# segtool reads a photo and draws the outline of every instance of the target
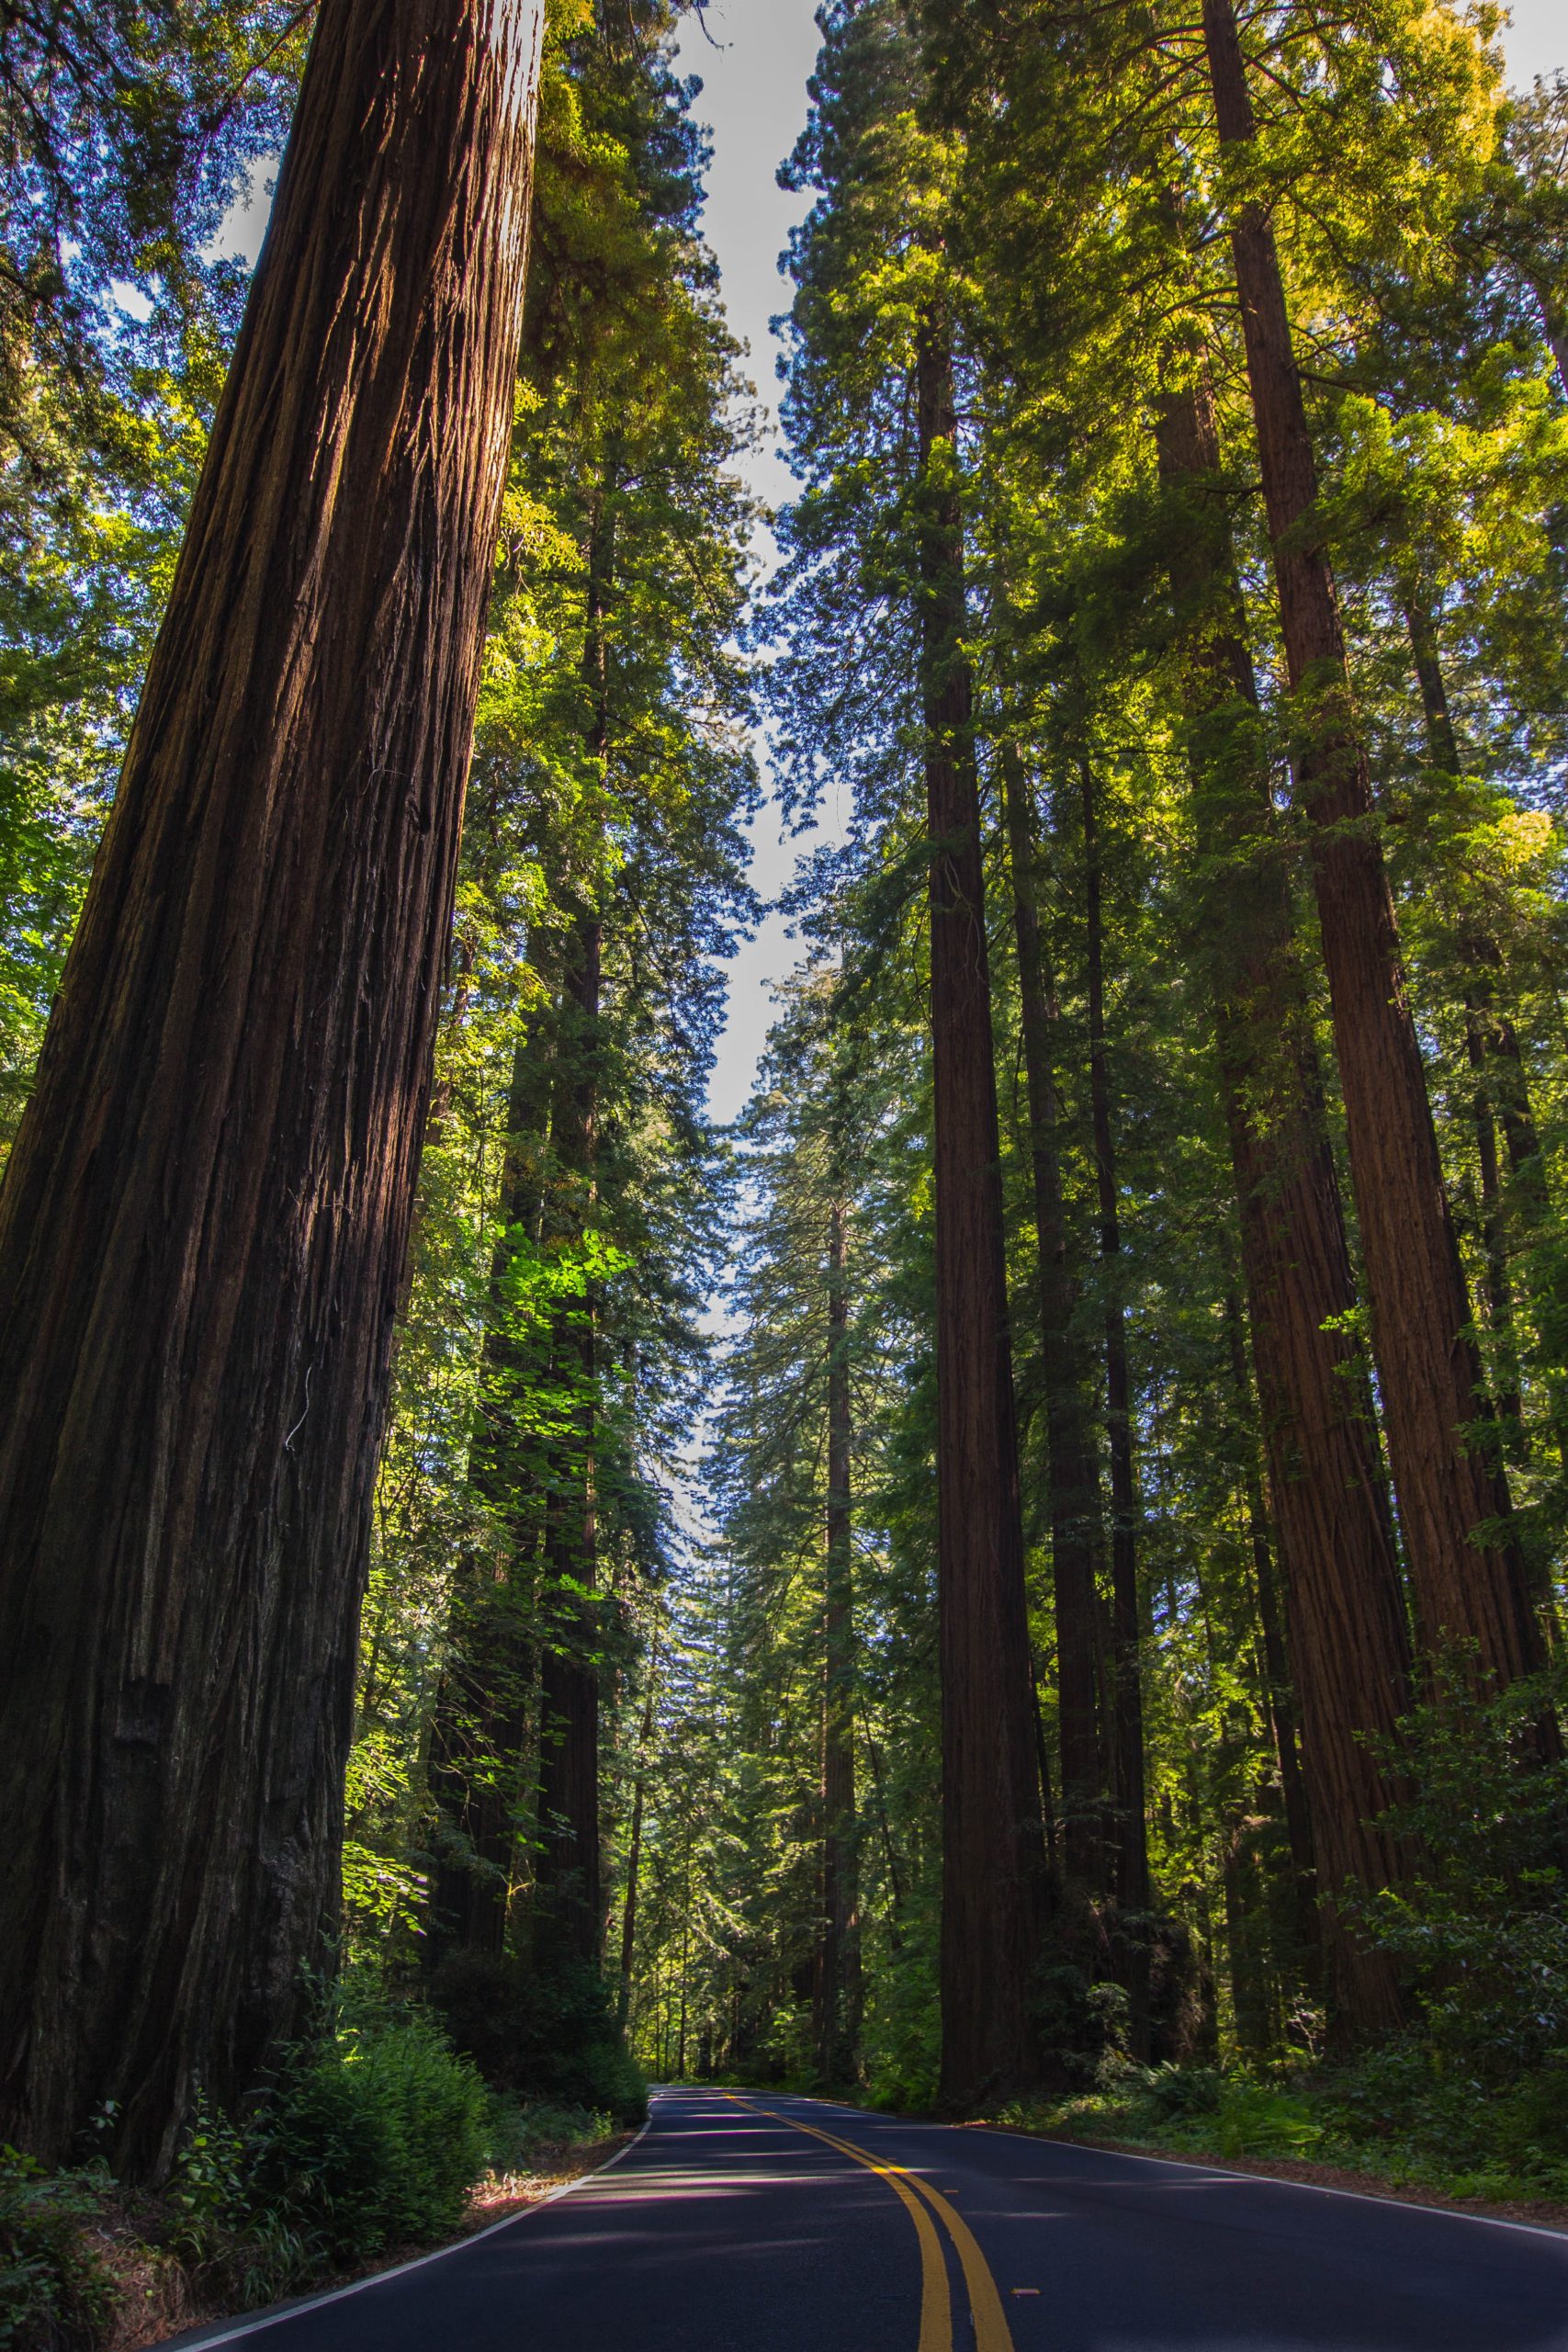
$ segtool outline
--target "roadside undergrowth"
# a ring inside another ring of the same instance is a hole
[[[443,2158],[431,2135],[364,2128],[367,2100],[358,2081],[339,2107],[310,2181],[282,2166],[271,2147],[260,2161],[231,2126],[198,2117],[167,2187],[157,2192],[127,2189],[99,2163],[51,2174],[10,2149],[0,2149],[0,2352],[138,2352],[184,2330],[352,2279],[510,2217],[605,2161],[626,2138],[609,2114],[576,2106],[493,2098],[479,2088],[468,2112],[477,2130]],[[454,2122],[434,2099],[422,2119],[438,2130]]]
[[[1269,2170],[1291,2177],[1522,2213],[1549,2223],[1568,2223],[1568,2055],[1506,2086],[1446,2067],[1413,2036],[1393,2040],[1352,2064],[1283,2069],[1273,2077],[1195,2065],[1145,2068],[1124,2063],[1104,2074],[1099,2086],[1056,2102],[1011,2102],[984,2118],[1011,2130]]]

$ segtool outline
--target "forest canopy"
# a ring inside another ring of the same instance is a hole
[[[644,2076],[814,2084],[900,2108],[1269,2135],[1562,2195],[1568,2143],[1538,2092],[1568,2071],[1562,1624],[1568,1563],[1568,83],[1506,88],[1492,7],[1287,0],[824,0],[806,127],[780,177],[806,208],[784,261],[782,428],[795,491],[770,517],[745,486],[762,422],[703,230],[706,139],[674,0],[561,0],[441,45],[444,0],[202,3],[0,20],[0,1216],[3,1782],[28,1829],[6,1866],[0,2137],[62,2165],[95,2114],[129,2176],[166,2181],[200,2115],[229,2119],[241,2210],[264,2210],[275,2086],[349,2035],[422,2034],[499,2096],[635,2114]],[[732,957],[760,919],[746,827],[768,805],[805,840],[784,905],[796,946],[743,1114],[721,1125],[706,1099]],[[340,232],[333,126],[363,86],[409,160]],[[277,174],[277,211],[256,277],[220,252],[224,218]],[[418,122],[446,105],[457,159],[450,228]],[[131,1863],[159,1821],[161,1862],[143,1938]]]

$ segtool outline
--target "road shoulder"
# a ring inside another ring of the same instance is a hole
[[[1456,2197],[1416,2182],[1393,2182],[1372,2174],[1305,2159],[1217,2156],[1182,2147],[1097,2135],[1031,2131],[976,2118],[953,2127],[966,2131],[982,2130],[1066,2147],[1082,2146],[1162,2163],[1179,2164],[1208,2170],[1273,2179],[1395,2204],[1450,2212],[1568,2235],[1568,2205],[1546,2199],[1499,2200]]]

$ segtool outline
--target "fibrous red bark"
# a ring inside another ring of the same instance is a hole
[[[828,1282],[828,1483],[824,1572],[821,1780],[822,1825],[818,1938],[813,1984],[813,2034],[818,2074],[829,2085],[853,2080],[858,2062],[860,1996],[854,1746],[854,1674],[852,1522],[851,1488],[852,1437],[848,1304],[848,1247],[844,1202],[835,1198],[829,1213]]]
[[[546,1512],[545,1550],[547,1628],[541,1659],[534,1940],[536,1951],[596,1962],[602,1956],[604,1928],[599,1802],[598,1532],[595,1463],[596,1303],[591,1291],[558,1317],[555,1373],[576,1391],[570,1426],[558,1451]],[[567,978],[562,1057],[551,1136],[557,1170],[579,1188],[570,1216],[575,1234],[592,1216],[596,1182],[604,937],[602,917],[591,907],[575,924]]]
[[[1047,1457],[1060,1756],[1063,1859],[1069,1876],[1098,1891],[1103,1870],[1095,1620],[1104,1532],[1089,1377],[1075,1324],[1076,1283],[1069,1259],[1058,1141],[1059,1104],[1053,1044],[1053,993],[1042,934],[1037,886],[1038,861],[1029,782],[1016,747],[1007,741],[999,757],[1009,844],[1020,992],[1020,1026],[1029,1111],[1030,1145],[1037,1246],[1037,1290]]]
[[[1102,875],[1095,779],[1087,757],[1079,767],[1084,859],[1091,1125],[1102,1268],[1109,1283],[1105,1306],[1106,1416],[1111,1503],[1111,1756],[1117,1817],[1115,1884],[1118,1903],[1128,1913],[1146,1913],[1151,1898],[1145,1815],[1145,1777],[1141,1671],[1141,1619],[1137,1576],[1137,1501],[1132,1431],[1132,1399],[1124,1306],[1116,1285],[1122,1245],[1107,1043]],[[1134,2044],[1146,2043],[1146,1984],[1143,1968],[1135,1963],[1131,1989]]]
[[[1294,721],[1297,792],[1313,830],[1313,868],[1387,1437],[1421,1645],[1429,1657],[1465,1644],[1483,1683],[1506,1682],[1542,1665],[1544,1647],[1517,1552],[1494,1531],[1506,1510],[1506,1490],[1465,1434],[1484,1411],[1466,1291],[1441,1170],[1361,739],[1349,683],[1335,583],[1321,534],[1314,526],[1317,479],[1272,227],[1260,205],[1251,200],[1237,208],[1231,236]],[[1204,0],[1203,25],[1221,146],[1250,143],[1255,122],[1231,0]]]
[[[998,1130],[971,675],[964,648],[965,600],[951,348],[944,328],[931,321],[919,338],[915,394],[922,474],[919,492],[920,673],[931,856],[931,990],[935,1156],[938,1553],[942,1705],[943,1878],[941,1953],[942,2098],[957,2105],[1038,2078],[1040,2061],[1030,2014],[1044,1891],[1043,1836],[1033,1738],[1014,1399],[1007,1304]]]
[[[1365,2030],[1397,2023],[1402,2009],[1393,1969],[1351,1936],[1337,1898],[1347,1879],[1371,1890],[1398,1880],[1400,1849],[1372,1824],[1393,1800],[1374,1750],[1410,1703],[1408,1636],[1376,1442],[1351,1333],[1356,1296],[1288,876],[1275,843],[1267,775],[1258,739],[1256,686],[1219,485],[1220,450],[1212,398],[1204,385],[1167,395],[1156,418],[1161,477],[1184,496],[1183,576],[1177,596],[1193,673],[1192,774],[1198,853],[1206,874],[1201,940],[1213,1009],[1222,1098],[1235,1179],[1270,1509],[1278,1535],[1330,1995],[1340,2018]]]
[[[8,1834],[0,1865],[0,2135],[57,2158],[100,2101],[118,2100],[120,2161],[156,2168],[198,2083],[221,2104],[242,2093],[300,2017],[302,1962],[321,1961],[333,1898],[355,1629],[396,1304],[426,1106],[496,523],[507,461],[525,273],[540,6],[527,0],[323,0],[274,210],[109,822],[0,1203],[0,1741]]]

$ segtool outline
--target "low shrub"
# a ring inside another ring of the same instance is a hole
[[[580,2107],[499,2110],[470,2061],[456,2053],[430,2015],[362,2004],[357,2017],[333,1996],[336,2027],[291,2054],[258,2110],[239,2126],[200,2099],[162,2192],[123,2191],[103,2166],[52,2174],[9,2148],[0,2148],[0,2352],[87,2352],[128,2309],[182,2327],[209,2311],[263,2305],[390,2246],[431,2242],[457,2233],[487,2165],[537,2170],[541,2153],[608,2135],[610,2119]]]
[[[1493,2152],[1517,2173],[1537,2177],[1552,2194],[1568,2194],[1568,2049],[1552,2052],[1540,2066],[1516,2085],[1510,2093],[1488,2104],[1488,2137]]]
[[[615,2129],[615,2118],[607,2111],[579,2105],[547,2101],[522,2102],[506,2096],[492,2097],[487,2133],[487,2163],[491,2172],[503,2177],[546,2171],[567,2152],[610,2139]]]
[[[94,2176],[77,2172],[51,2173],[9,2146],[0,2145],[0,2346],[8,2352],[68,2352],[94,2345],[107,2315],[111,2282],[87,2240],[86,2228],[98,2217],[105,2184]]]
[[[1472,1669],[1458,1652],[1439,1670],[1435,1697],[1402,1720],[1399,1740],[1376,1743],[1383,1762],[1412,1788],[1409,1800],[1381,1815],[1382,1826],[1406,1842],[1416,1866],[1399,1886],[1346,1899],[1364,1938],[1393,1959],[1418,2003],[1424,2044],[1445,2069],[1503,2086],[1520,2081],[1568,2044],[1568,1881],[1562,1867],[1562,1828],[1568,1815],[1568,1762],[1540,1739],[1542,1720],[1568,1710],[1568,1694],[1557,1674],[1517,1682],[1498,1697],[1477,1699]]]
[[[242,2133],[198,2096],[194,2120],[176,2154],[167,2191],[171,2223],[166,2241],[170,2250],[187,2265],[201,2266],[218,2258],[232,2234],[244,2229],[252,2218],[252,2154]]]
[[[1312,2154],[1323,2140],[1324,2125],[1307,2099],[1287,2091],[1243,2080],[1229,2080],[1224,2083],[1216,2107],[1197,2124],[1196,2134],[1201,2144],[1213,2147],[1222,2157],[1261,2156],[1303,2157]]]
[[[1213,2114],[1220,2108],[1224,2090],[1224,2077],[1216,2067],[1166,2064],[1148,2071],[1137,2091],[1138,2099],[1158,2121],[1174,2120],[1195,2116]]]
[[[256,2136],[253,2192],[257,2208],[276,2222],[312,2233],[333,2260],[352,2260],[392,2245],[434,2239],[457,2231],[486,2160],[490,2104],[478,2070],[452,2049],[434,2023],[416,2015],[377,2030],[344,2031],[333,2043],[298,2059],[287,2071]]]

